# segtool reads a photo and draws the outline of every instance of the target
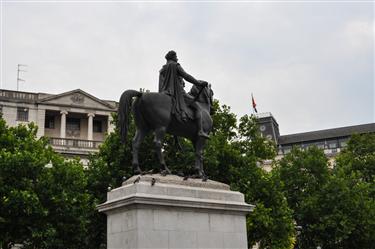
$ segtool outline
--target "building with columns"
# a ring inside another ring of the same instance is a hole
[[[3,117],[9,126],[15,126],[19,124],[25,124],[33,122],[38,126],[38,137],[44,136],[48,138],[51,145],[56,151],[68,157],[78,156],[84,160],[90,153],[98,151],[99,145],[104,141],[106,134],[110,133],[114,127],[111,123],[112,118],[111,114],[117,111],[117,103],[114,101],[101,100],[79,89],[59,94],[36,93],[5,90],[0,90],[0,111]]]

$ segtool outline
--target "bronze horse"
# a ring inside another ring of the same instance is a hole
[[[139,147],[147,134],[153,132],[155,136],[154,140],[156,152],[161,166],[161,173],[165,175],[171,173],[165,162],[162,151],[163,140],[166,133],[186,138],[192,141],[195,151],[195,164],[194,166],[198,173],[198,178],[207,179],[203,167],[203,149],[207,138],[197,136],[197,126],[193,119],[185,122],[178,121],[171,113],[172,103],[172,97],[163,93],[146,93],[133,90],[126,90],[120,98],[118,113],[121,141],[125,144],[128,130],[130,111],[132,111],[135,119],[136,128],[136,132],[132,142],[132,163],[134,174],[141,174],[142,171],[139,165],[138,155]],[[203,129],[208,135],[211,130],[213,122],[210,116],[210,111],[212,104],[212,99],[213,93],[209,86],[202,89],[193,86],[190,92],[192,98],[185,98],[187,105],[195,100],[202,108],[202,125]],[[189,116],[194,117],[194,110],[189,107],[187,112],[191,112]],[[132,101],[133,97],[136,97],[135,102]]]

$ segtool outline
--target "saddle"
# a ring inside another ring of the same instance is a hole
[[[197,107],[193,107],[195,106],[194,98],[195,100],[194,96],[191,95],[187,93],[185,95],[184,93],[184,98],[187,108],[187,113],[188,119],[193,120],[195,119],[195,112]]]

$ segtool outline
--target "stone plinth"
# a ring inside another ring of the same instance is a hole
[[[107,214],[107,249],[151,248],[247,248],[246,223],[246,214],[252,210],[253,206],[245,203],[243,194],[229,190],[229,186],[218,182],[211,181],[203,182],[199,179],[189,179],[185,181],[180,177],[176,176],[144,175],[146,176],[135,176],[124,182],[122,187],[116,188],[108,193],[106,202],[98,206],[99,211]]]

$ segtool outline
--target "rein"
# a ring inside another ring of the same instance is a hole
[[[196,102],[200,95],[204,89],[206,87],[202,87],[197,95],[194,99],[193,102]]]

